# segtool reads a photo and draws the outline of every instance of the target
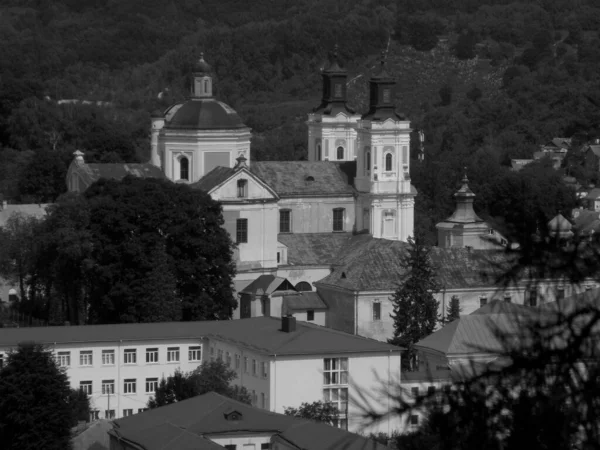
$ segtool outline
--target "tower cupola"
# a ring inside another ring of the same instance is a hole
[[[334,116],[340,112],[348,114],[355,114],[347,105],[347,70],[341,66],[338,57],[338,46],[336,45],[330,59],[322,72],[322,99],[321,104],[312,112]]]
[[[462,186],[454,195],[456,203],[456,207],[453,215],[446,220],[446,222],[461,223],[478,223],[485,222],[474,212],[473,205],[475,195],[468,185],[468,180],[466,172],[462,180]]]
[[[212,70],[211,66],[204,60],[203,53],[201,53],[200,58],[195,64],[193,70],[193,89],[192,96],[198,98],[209,98],[213,96],[212,91],[212,85],[213,83],[211,74]]]
[[[370,94],[369,111],[361,117],[363,120],[384,121],[387,119],[400,120],[402,121],[407,119],[395,111],[394,99],[396,79],[388,70],[387,65],[387,52],[383,51],[381,59],[380,66],[377,70],[371,77],[369,81],[370,89]]]

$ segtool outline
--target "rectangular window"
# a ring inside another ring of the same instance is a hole
[[[144,412],[148,410],[148,408],[138,408],[137,412],[140,413]]]
[[[281,256],[280,252],[277,252],[277,263],[279,264],[281,261]]]
[[[241,362],[241,356],[239,354],[235,354],[235,368],[238,369],[240,368]]]
[[[133,415],[133,409],[124,409],[123,412],[123,417],[127,417]]]
[[[125,349],[124,352],[124,364],[136,364],[137,362],[137,350],[135,349]]]
[[[486,305],[487,303],[487,298],[485,297],[480,297],[480,307],[482,307]]]
[[[307,321],[314,321],[314,314],[315,314],[314,310],[307,310]]]
[[[223,350],[219,349],[218,352],[218,360],[223,361]]]
[[[238,198],[246,198],[247,196],[247,180],[243,179],[237,180]]]
[[[167,350],[167,362],[179,362],[180,360],[180,351],[179,347],[169,347]]]
[[[92,381],[81,381],[80,384],[80,390],[81,390],[88,395],[91,395],[92,393]]]
[[[71,362],[70,359],[70,351],[65,351],[61,352],[58,352],[56,360],[59,367],[70,367]],[[1,357],[0,355],[0,359],[1,361]],[[0,364],[0,368],[2,367]]]
[[[110,395],[114,394],[114,380],[102,380],[102,395]]]
[[[564,287],[560,286],[557,288],[556,295],[556,301],[560,301],[564,299],[565,297],[565,291]]]
[[[158,363],[158,348],[147,348],[146,351],[146,363]]]
[[[528,304],[533,307],[537,306],[537,291],[536,289],[532,289],[529,293],[529,300]]]
[[[341,208],[337,208],[333,210],[333,231],[344,231],[344,223],[345,209]]]
[[[348,384],[348,358],[325,358],[324,361],[324,385],[333,385]]]
[[[244,357],[244,372],[247,373],[249,372],[249,361],[248,357]]]
[[[226,363],[228,367],[231,367],[232,363],[232,358],[230,352],[226,352]]]
[[[257,367],[258,365],[256,359],[252,359],[252,375],[257,376],[258,371]]]
[[[102,365],[114,365],[115,363],[115,354],[114,350],[102,350]]]
[[[324,394],[324,400],[325,402],[333,404],[337,409],[340,417],[345,417],[347,413],[348,403],[348,388],[327,388],[323,390]]]
[[[266,397],[264,393],[261,393],[261,406],[264,410],[266,407]]]
[[[90,421],[100,420],[99,419],[99,410],[94,410],[90,411]]]
[[[215,349],[214,347],[210,347],[210,359],[213,360],[214,360],[215,354]]]
[[[136,393],[136,379],[125,379],[124,382],[124,394],[132,394]]]
[[[410,425],[413,426],[417,426],[419,423],[419,416],[415,414],[414,414],[410,416]]]
[[[504,297],[504,301],[507,303],[512,303],[512,297],[509,295],[505,295]]]
[[[279,232],[282,233],[287,233],[291,232],[291,211],[289,210],[283,210],[281,211],[280,212],[280,227]]]
[[[92,351],[80,351],[80,365],[83,366],[92,366],[93,364]]]
[[[147,393],[151,393],[151,394],[156,392],[158,385],[158,378],[146,378],[145,383],[145,392]]]
[[[237,219],[236,222],[236,243],[247,243],[248,241],[248,219]]]
[[[373,304],[373,321],[380,321],[381,319],[381,304],[379,301],[375,301]]]
[[[252,405],[255,406],[256,406],[257,402],[257,395],[255,390],[252,390]]]
[[[111,409],[112,410],[105,410],[104,415],[105,413],[105,419],[114,419],[115,417],[115,410]]]
[[[266,379],[268,376],[268,367],[266,362],[262,362],[261,364],[262,370],[262,377]]]
[[[193,347],[189,347],[188,356],[189,361],[201,361],[201,346],[191,346]]]

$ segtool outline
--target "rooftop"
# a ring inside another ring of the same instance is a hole
[[[300,233],[296,234],[288,233],[283,233],[278,235],[278,241],[283,244],[288,248],[288,265],[330,265],[337,262],[337,256],[342,249],[349,243],[353,236],[351,233]]]
[[[232,176],[235,173],[234,169],[226,167],[221,166],[217,166],[209,172],[203,176],[200,180],[190,185],[191,188],[196,189],[200,189],[206,192],[210,192],[214,188],[222,183]]]
[[[256,317],[245,319],[218,321],[180,322],[121,324],[17,328],[3,329],[0,335],[0,348],[13,347],[22,342],[32,341],[43,344],[60,344],[102,342],[158,340],[163,339],[200,339],[204,337],[233,342],[267,354],[288,355],[311,355],[316,354],[382,352],[399,351],[398,347],[377,341],[305,322],[297,322],[296,331],[289,333],[281,331],[281,319],[273,317]]]
[[[167,120],[165,127],[171,129],[234,129],[247,128],[235,110],[228,105],[213,98],[193,98],[181,104]]]
[[[243,431],[245,435],[256,433],[277,435],[298,448],[308,450],[320,450],[344,448],[350,450],[368,449],[383,450],[388,448],[365,438],[329,425],[275,413],[250,406],[215,393],[209,393],[113,421],[112,435],[138,445],[145,450],[211,449],[223,448],[208,439],[212,436],[219,436],[236,433]],[[236,420],[227,419],[231,413],[237,414]]]
[[[22,214],[23,216],[41,218],[46,215],[46,208],[51,204],[23,204],[19,205],[7,204],[5,205],[0,205],[0,227],[4,226],[7,222],[10,217],[14,214]]]
[[[353,180],[356,173],[356,162],[345,162],[341,163],[333,162],[283,161],[268,161],[264,162],[253,162],[249,169],[275,190],[280,197],[311,196],[352,196],[355,192],[352,186]]]
[[[284,311],[283,314],[299,310],[323,310],[328,309],[327,305],[323,301],[317,292],[300,292],[296,294],[288,294],[283,296],[283,307],[289,311]]]

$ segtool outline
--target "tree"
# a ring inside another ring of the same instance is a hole
[[[460,306],[460,300],[457,295],[453,295],[450,300],[450,302],[447,308],[445,317],[441,321],[442,324],[449,323],[460,318],[461,309]]]
[[[325,423],[333,425],[339,415],[339,411],[335,405],[329,402],[317,401],[311,403],[305,402],[301,404],[298,408],[290,407],[284,407],[284,414],[287,415]]]
[[[81,389],[71,389],[69,399],[69,403],[72,414],[72,426],[74,426],[80,421],[84,421],[88,422],[90,418],[90,400],[88,395]]]
[[[37,449],[62,450],[71,448],[71,428],[73,424],[73,411],[71,401],[71,393],[67,375],[58,368],[51,352],[36,343],[19,344],[16,351],[9,353],[6,364],[0,371],[0,441],[4,450],[32,450]]]
[[[453,89],[452,88],[449,84],[445,84],[440,88],[439,93],[441,104],[443,106],[447,106],[451,104],[452,102]]]
[[[409,236],[409,249],[402,259],[401,265],[407,272],[403,282],[398,287],[391,298],[393,309],[391,316],[394,322],[394,337],[387,342],[407,348],[403,360],[403,368],[412,370],[414,366],[414,352],[413,345],[420,340],[432,333],[436,326],[438,315],[438,301],[435,300],[434,295],[439,289],[435,276],[434,267],[429,255],[431,249],[422,244],[422,240],[419,236],[415,239]]]
[[[196,369],[192,372],[188,373],[177,371],[173,375],[166,378],[162,378],[154,396],[149,399],[148,408],[155,408],[183,400],[210,392],[215,392],[241,402],[249,404],[252,404],[252,399],[246,388],[231,384],[237,377],[237,373],[224,362],[220,360],[205,361]]]

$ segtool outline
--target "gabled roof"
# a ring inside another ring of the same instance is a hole
[[[226,167],[221,166],[217,166],[208,173],[204,175],[201,179],[196,182],[191,184],[190,187],[194,189],[199,189],[204,191],[208,193],[214,188],[224,182],[229,178],[235,174],[234,169]]]
[[[272,317],[255,317],[246,319],[215,321],[178,322],[96,325],[19,328],[2,329],[0,336],[0,347],[15,347],[18,343],[31,341],[43,344],[58,344],[127,341],[135,341],[151,339],[201,339],[205,337],[238,343],[268,354],[287,355],[318,355],[336,353],[361,353],[398,351],[399,347],[305,322],[297,322],[296,331],[289,333],[281,331],[281,319]]]
[[[150,163],[79,163],[73,160],[68,172],[75,171],[89,185],[102,178],[109,179],[120,180],[128,175],[132,175],[139,178],[166,178],[161,169]]]
[[[341,163],[322,161],[318,162],[296,161],[267,161],[265,162],[253,162],[250,167],[251,171],[271,186],[280,197],[320,196],[324,197],[333,196],[353,196],[355,191],[352,185],[353,179],[356,172],[356,162],[350,162]]]
[[[286,233],[278,235],[278,242],[284,245],[288,248],[288,265],[330,265],[337,262],[337,256],[341,249],[348,245],[353,236],[351,233],[301,233],[293,234]]]
[[[248,405],[212,392],[182,401],[116,420],[111,434],[142,446],[146,450],[194,448],[223,448],[213,443],[213,446],[203,446],[212,436],[217,437],[242,431],[246,435],[270,433],[275,436],[279,436],[299,448],[307,450],[319,450],[343,448],[350,450],[369,449],[383,450],[388,448],[365,438],[329,425],[271,412]],[[233,409],[241,414],[240,420],[236,421],[227,420],[226,414]],[[169,444],[174,440],[178,440],[177,444]]]
[[[10,217],[14,214],[22,214],[23,216],[30,217],[43,218],[46,214],[46,208],[51,204],[26,204],[18,205],[8,204],[4,206],[0,206],[0,227],[4,226],[7,222]]]
[[[293,285],[285,278],[275,276],[270,274],[260,276],[241,291],[239,292],[242,294],[248,294],[254,296],[271,295],[278,291],[296,291]]]
[[[597,211],[583,210],[579,210],[576,217],[574,219],[574,227],[577,232],[583,235],[591,234],[589,233],[593,232],[598,232],[600,229],[600,213]]]
[[[588,147],[588,151],[590,151],[595,155],[599,157],[600,157],[600,145],[589,145]]]
[[[407,271],[401,262],[409,247],[407,243],[374,238],[370,235],[355,235],[344,247],[337,257],[338,265],[331,274],[318,282],[320,284],[331,285],[357,291],[368,291],[375,290],[394,291],[398,283],[402,282]],[[432,247],[430,254],[432,262],[436,268],[437,281],[446,289],[486,286],[491,284],[510,267],[512,255],[500,250],[472,250],[464,248],[446,248]]]

